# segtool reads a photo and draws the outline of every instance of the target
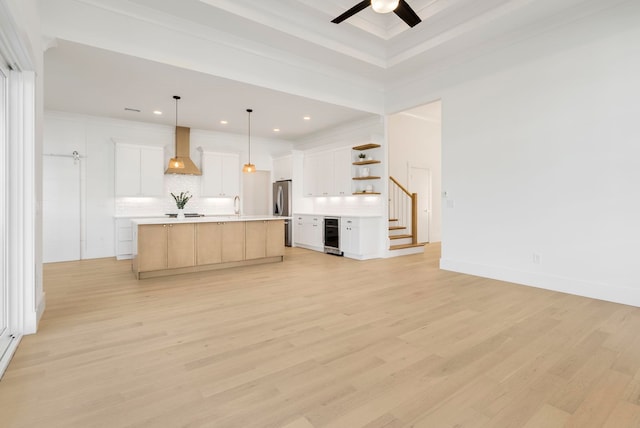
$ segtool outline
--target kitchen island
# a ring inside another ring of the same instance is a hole
[[[230,215],[224,216],[197,217],[184,219],[166,218],[146,218],[132,220],[133,236],[133,256],[132,269],[138,279],[234,267],[246,265],[281,262],[284,257],[284,221],[287,217]]]

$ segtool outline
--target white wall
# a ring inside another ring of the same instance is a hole
[[[482,67],[483,73],[472,74],[464,81],[425,96],[441,96],[443,104],[443,189],[449,195],[444,204],[442,268],[640,306],[640,264],[637,259],[640,236],[638,185],[640,181],[640,128],[638,124],[640,82],[640,2],[629,2],[598,15],[585,18],[467,66],[467,72]],[[487,68],[492,59],[496,65],[492,71]]]
[[[431,173],[431,216],[429,224],[429,242],[441,242],[442,207],[441,190],[441,123],[439,118],[419,117],[413,114],[398,113],[390,116],[388,128],[389,156],[389,174],[400,181],[405,187],[409,187],[409,166],[428,168]],[[435,101],[432,108],[441,109],[441,102]],[[411,193],[416,189],[408,188]]]
[[[189,202],[188,210],[208,214],[233,213],[233,200],[229,198],[200,198],[200,178],[196,176],[165,175],[166,196],[157,198],[116,198],[114,187],[114,142],[160,146],[165,148],[166,163],[174,152],[174,127],[48,111],[45,118],[44,154],[70,154],[76,149],[82,157],[81,194],[82,213],[81,218],[82,237],[81,252],[83,258],[111,257],[115,255],[114,240],[114,216],[160,215],[174,211],[175,204],[168,192],[190,190],[195,197]],[[191,129],[191,157],[199,167],[201,158],[198,146],[208,151],[238,153],[240,157],[239,169],[247,159],[247,136]],[[291,150],[293,144],[283,140],[252,138],[252,162],[261,170],[272,170],[272,154]]]

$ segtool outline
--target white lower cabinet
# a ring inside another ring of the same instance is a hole
[[[340,230],[340,248],[346,257],[358,259],[367,259],[379,257],[380,235],[380,230],[381,226],[379,217],[341,217]]]
[[[133,256],[133,235],[131,222],[132,218],[115,218],[115,235],[116,237],[115,244],[116,260],[131,259]]]
[[[346,257],[362,260],[380,257],[380,250],[382,231],[381,217],[375,217],[341,216],[340,221],[340,249]],[[319,251],[324,251],[323,236],[324,220],[323,216],[304,214],[295,214],[293,218],[294,224],[294,242],[296,246]]]
[[[342,217],[340,225],[340,250],[346,255],[359,254],[361,250],[359,241],[360,227],[359,219],[351,217]]]
[[[312,249],[320,251],[324,249],[323,240],[323,217],[314,215],[294,215],[294,242],[296,246]]]

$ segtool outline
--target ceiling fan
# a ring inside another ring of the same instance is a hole
[[[420,18],[408,4],[405,0],[363,0],[348,10],[331,21],[332,22],[338,24],[359,12],[370,6],[378,13],[386,13],[393,12],[402,19],[405,23],[411,27],[413,27],[422,21]]]

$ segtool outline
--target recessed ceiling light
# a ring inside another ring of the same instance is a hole
[[[227,120],[221,120],[220,123],[221,124],[225,125],[229,123],[228,122]]]
[[[162,111],[156,110],[155,111],[154,109],[153,114],[157,115],[161,115],[163,114]]]
[[[278,128],[274,128],[273,131],[276,132],[280,132],[280,129]]]
[[[311,120],[311,117],[309,116],[305,116],[304,115],[303,120],[307,121]]]

